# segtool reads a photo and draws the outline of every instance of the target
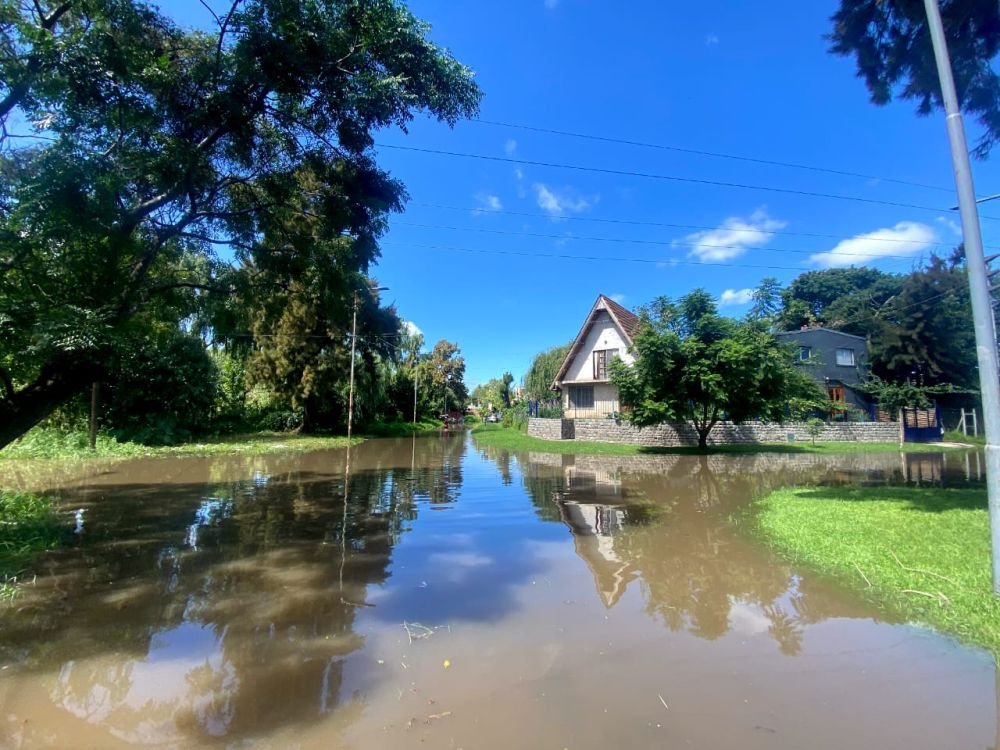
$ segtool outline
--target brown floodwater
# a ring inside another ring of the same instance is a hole
[[[665,456],[593,457],[511,453],[477,447],[473,437],[462,435],[371,441],[351,450],[233,458],[178,458],[86,463],[51,471],[33,463],[4,469],[0,484],[54,493],[78,531],[73,545],[43,558],[37,579],[0,618],[0,748],[114,748],[140,745],[169,748],[711,748],[993,748],[997,737],[997,683],[993,658],[930,631],[897,622],[844,589],[778,560],[732,519],[757,491],[804,483],[977,483],[982,468],[976,454]]]

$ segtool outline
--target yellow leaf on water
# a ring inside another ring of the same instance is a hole
[[[446,669],[450,667],[452,665],[451,664],[450,660],[446,659],[445,659],[443,663],[443,667]]]

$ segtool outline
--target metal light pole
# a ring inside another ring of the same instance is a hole
[[[995,328],[987,267],[985,261],[967,144],[943,27],[937,0],[924,0],[946,114],[946,120],[958,197],[971,298],[985,426],[986,478],[991,534],[993,592],[1000,595],[1000,381]]]
[[[354,379],[355,367],[356,329],[358,305],[359,301],[358,294],[355,290],[353,298],[352,332],[351,337],[350,371],[349,392],[349,404],[347,434],[349,442],[352,436],[353,416]],[[369,287],[370,291],[375,292],[388,290],[388,287]]]

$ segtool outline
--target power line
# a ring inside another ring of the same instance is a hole
[[[744,183],[740,183],[616,169],[503,157],[492,155],[450,151],[445,150],[395,144],[376,143],[376,147],[396,150],[497,162],[511,164],[551,168],[611,175],[636,177],[673,182],[769,192],[893,207],[913,209],[938,213],[947,212],[944,208],[854,196]]]
[[[533,258],[597,261],[602,262],[621,262],[659,265],[669,267],[680,265],[775,270],[802,272],[804,268],[798,267],[702,261],[686,261],[673,258],[667,260],[659,259],[612,256],[585,255],[565,253],[546,253],[506,250],[493,250],[445,245],[400,242],[400,246],[422,249],[432,249],[477,254],[526,257]]]
[[[626,139],[573,132],[476,118],[472,121],[482,124],[566,137],[645,148],[759,164],[872,180],[878,180],[891,183],[954,194],[954,189],[932,185],[896,178],[892,178],[810,165],[729,154]]]
[[[647,245],[662,247],[675,247],[740,250],[752,250],[811,255],[816,255],[833,252],[828,250],[800,250],[762,246],[754,247],[742,245],[707,244],[694,242],[645,240],[639,239],[565,235],[559,235],[501,230],[478,227],[461,227],[425,224],[410,222],[395,222],[395,225],[428,229],[461,231],[513,236],[575,241],[588,241],[612,243]],[[869,253],[836,252],[836,256],[857,257],[870,259],[880,259],[884,258],[908,260],[914,259],[914,255],[879,255],[875,258]],[[761,232],[760,233],[772,235],[776,232]]]
[[[485,215],[497,214],[542,219],[576,221],[633,226],[643,226],[689,230],[716,231],[722,229],[728,232],[757,233],[763,231],[755,228],[724,227],[638,220],[598,218],[585,216],[557,215],[545,213],[515,211],[504,209],[496,209],[477,207],[464,207],[416,201],[412,201],[409,205],[466,213],[470,212]],[[778,232],[766,232],[770,234],[780,234],[785,236],[843,240],[843,235],[819,233],[791,232],[782,230]],[[884,237],[870,237],[866,240],[891,243],[912,243],[912,240]],[[953,248],[960,242],[941,242],[927,243],[930,245]],[[993,246],[999,250],[1000,246]]]

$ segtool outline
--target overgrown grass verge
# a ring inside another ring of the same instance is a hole
[[[981,435],[977,436],[971,435],[966,435],[961,432],[957,431],[946,431],[943,436],[943,441],[948,442],[966,444],[974,446],[985,446],[985,436]]]
[[[128,442],[119,442],[107,435],[98,435],[96,450],[89,450],[87,433],[81,432],[66,432],[54,429],[35,429],[0,451],[0,460],[9,459],[76,459],[190,455],[199,456],[238,454],[259,454],[283,451],[306,451],[346,447],[348,438],[341,436],[302,435],[291,433],[265,432],[210,438],[172,446],[150,446]],[[352,443],[360,442],[361,438],[353,438]]]
[[[549,440],[529,436],[515,429],[503,427],[497,424],[481,424],[471,429],[478,442],[503,449],[571,454],[606,455],[674,454],[687,455],[700,455],[707,452],[694,447],[657,448],[613,443],[586,442],[570,440],[563,441]],[[902,446],[896,443],[825,442],[809,443],[800,442],[796,443],[767,443],[708,447],[707,454],[785,453],[840,454],[910,452],[940,452],[946,449],[929,445],[909,443]]]
[[[0,601],[10,601],[16,596],[18,583],[29,573],[31,564],[40,552],[58,545],[66,537],[67,529],[60,521],[49,499],[33,494],[0,490]]]
[[[378,423],[363,430],[364,434],[373,437],[407,437],[420,434],[435,433],[441,429],[443,424],[440,420],[426,419],[416,423],[399,421]]]
[[[757,501],[751,523],[769,545],[793,563],[802,564],[847,583],[870,600],[914,622],[930,625],[970,643],[981,645],[1000,658],[1000,600],[992,594],[989,531],[985,490],[908,487],[816,487],[778,490]]]

